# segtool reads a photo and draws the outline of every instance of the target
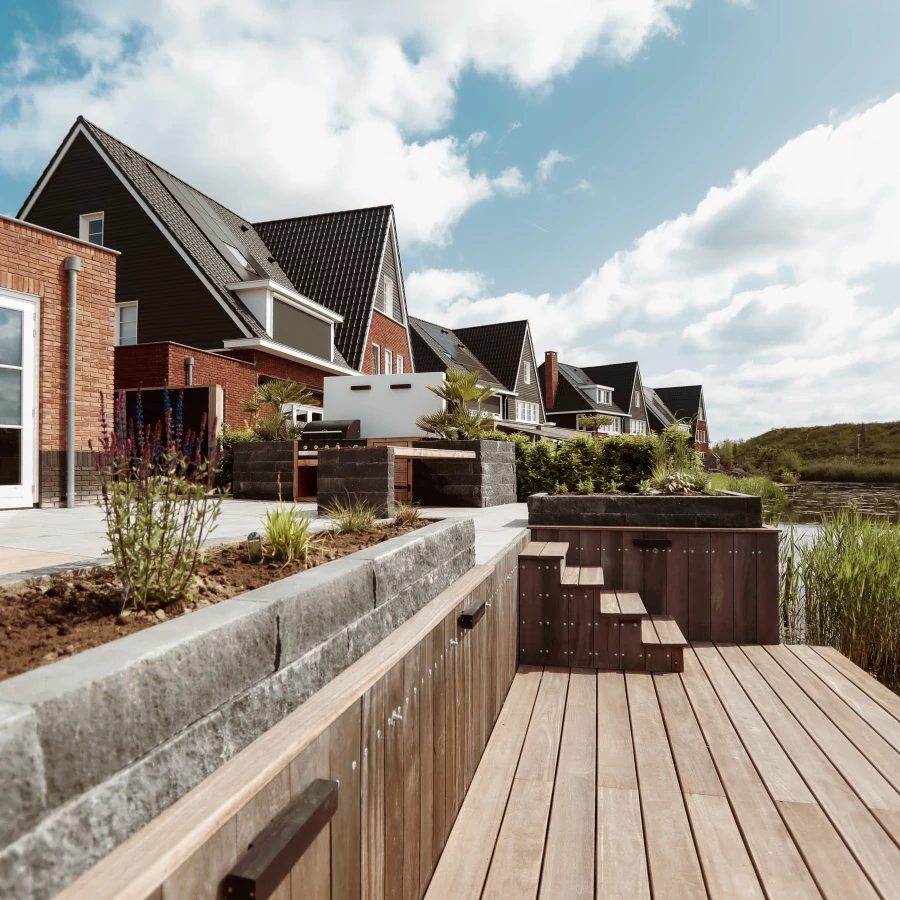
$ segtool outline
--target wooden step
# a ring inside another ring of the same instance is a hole
[[[669,672],[683,672],[683,649],[687,644],[679,627],[671,616],[655,615],[643,619],[641,623],[645,665],[646,671]]]
[[[561,584],[571,586],[578,586],[586,588],[599,588],[603,586],[603,570],[599,567],[590,567],[566,566],[562,579]]]
[[[652,615],[650,618],[654,626],[659,639],[660,644],[666,646],[679,646],[683,647],[687,646],[687,642],[676,621],[672,616],[664,615]]]
[[[601,615],[632,618],[640,618],[648,615],[647,611],[639,594],[635,592],[613,591],[600,591],[600,611]]]
[[[560,558],[565,559],[567,555],[569,548],[568,542],[547,542],[544,547],[540,555],[542,559],[551,558]]]
[[[519,554],[519,559],[539,558],[548,544],[545,542],[539,542],[531,541],[526,546]]]

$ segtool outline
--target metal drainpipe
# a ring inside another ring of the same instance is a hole
[[[75,419],[76,405],[75,396],[76,374],[77,301],[77,274],[81,269],[81,259],[75,256],[71,256],[64,259],[64,269],[69,272],[69,310],[68,357],[67,418],[66,477],[66,508],[74,508],[75,504]]]
[[[185,379],[186,386],[192,386],[193,376],[194,357],[187,357],[184,359]]]

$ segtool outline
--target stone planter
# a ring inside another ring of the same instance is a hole
[[[652,527],[673,528],[737,529],[762,527],[762,498],[740,494],[726,494],[711,496],[611,494],[578,495],[570,494],[535,494],[528,498],[529,525],[534,526],[592,526],[648,528]]]

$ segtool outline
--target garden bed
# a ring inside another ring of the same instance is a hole
[[[0,626],[4,639],[0,644],[0,679],[8,678],[186,614],[410,532],[430,523],[422,521],[414,526],[383,525],[373,533],[353,534],[322,533],[316,536],[310,549],[308,561],[284,565],[267,559],[260,563],[249,562],[246,543],[221,546],[207,552],[197,567],[193,600],[179,600],[156,612],[139,612],[120,617],[121,587],[114,582],[111,568],[101,568],[65,573],[26,582],[6,588],[0,595]]]

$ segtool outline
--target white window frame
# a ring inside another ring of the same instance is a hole
[[[637,388],[634,392],[634,399],[633,404],[635,408],[641,408],[642,404],[641,397],[641,393]]]
[[[137,343],[137,320],[138,314],[136,311],[135,322],[135,335],[134,344],[127,344],[123,345],[121,342],[120,327],[120,310],[126,308],[138,308],[138,301],[125,301],[127,302],[116,303],[115,313],[114,336],[114,344],[116,347],[121,346],[132,346]]]
[[[101,221],[101,242],[98,246],[105,246],[105,228],[104,211],[81,215],[79,219],[79,238],[86,242],[92,243],[89,238],[89,227],[92,222]]]
[[[539,409],[537,403],[526,401],[516,400],[515,413],[516,417],[515,420],[520,422],[534,424],[539,424]]]
[[[610,435],[621,433],[621,419],[616,416],[609,416],[612,420],[612,424],[599,429],[599,433]],[[591,433],[594,429],[585,427],[581,423],[581,415],[604,415],[602,411],[597,413],[583,414],[578,414],[576,418],[576,430]]]
[[[405,371],[404,366],[404,358],[402,354],[397,354],[395,358],[396,374],[404,374]]]
[[[388,348],[384,348],[384,373],[389,375],[393,373],[393,351]]]
[[[381,375],[381,368],[382,364],[381,359],[381,346],[376,343],[372,343],[372,358],[373,368],[372,375]]]
[[[383,277],[383,312],[392,319],[396,319],[394,312],[394,300],[395,282],[393,278],[385,274]]]
[[[531,383],[531,362],[526,360],[524,363],[524,368],[523,377],[524,383],[530,385]]]

